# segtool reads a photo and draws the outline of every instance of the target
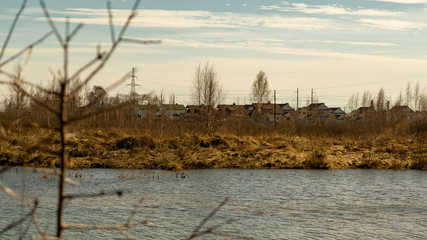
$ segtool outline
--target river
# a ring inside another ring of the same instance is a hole
[[[139,221],[151,216],[151,222],[158,227],[138,226],[127,231],[138,239],[185,239],[210,212],[227,197],[231,199],[207,222],[206,228],[228,221],[232,221],[216,230],[229,235],[260,239],[427,239],[427,171],[365,170],[256,170],[230,169],[192,170],[177,172],[154,170],[131,170],[89,169],[87,170],[69,171],[69,176],[80,182],[81,186],[67,185],[67,192],[71,194],[106,192],[118,190],[124,191],[123,196],[107,196],[92,198],[73,199],[68,201],[65,212],[66,223],[98,225],[115,225],[124,223],[131,214],[135,204],[143,198],[134,220]],[[55,217],[57,194],[57,180],[55,176],[24,171],[20,168],[13,168],[0,175],[0,181],[18,193],[28,197],[37,197],[39,201],[38,216],[42,229],[51,234],[55,232]],[[0,190],[0,231],[29,211]],[[66,230],[64,239],[107,239],[124,238],[117,231],[107,230]],[[24,232],[27,222],[23,225],[0,235],[0,239],[15,239]],[[33,223],[23,238],[27,239],[36,234]],[[207,235],[200,239],[229,239],[214,235]]]

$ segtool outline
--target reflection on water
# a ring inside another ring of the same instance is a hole
[[[101,197],[94,199],[75,199],[68,202],[66,210],[66,222],[80,224],[120,224],[126,221],[133,208],[140,198],[144,199],[135,220],[143,220],[153,213],[152,221],[158,228],[141,226],[128,231],[136,237],[146,239],[184,239],[189,236],[198,223],[214,209],[225,197],[230,196],[230,200],[206,226],[212,226],[230,219],[234,222],[221,227],[220,231],[257,239],[424,239],[427,235],[427,171],[357,170],[314,171],[310,170],[241,170],[231,169],[195,170],[179,172],[144,170],[117,170],[91,169],[89,170],[70,171],[70,175],[83,184],[79,187],[67,185],[67,193],[92,193],[101,191],[124,190],[125,194],[121,197],[115,196]],[[38,196],[40,203],[38,214],[43,229],[53,234],[55,230],[55,204],[57,197],[57,178],[38,173],[23,173],[18,167],[0,175],[0,181],[20,193],[30,196]],[[0,192],[0,230],[26,212],[5,193]],[[70,231],[65,234],[65,239],[110,239],[122,236],[113,231]],[[19,234],[18,228],[0,237],[14,240]],[[36,232],[31,228],[27,238]],[[210,239],[218,239],[217,235]]]

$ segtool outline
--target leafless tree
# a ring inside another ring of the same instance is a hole
[[[11,77],[11,81],[9,85],[9,92],[10,94],[7,107],[8,112],[12,113],[13,118],[12,120],[17,124],[15,125],[19,126],[21,122],[20,120],[25,111],[25,106],[28,102],[28,98],[16,85],[16,83],[19,83],[20,79],[20,75],[22,71],[22,66],[23,65],[19,64],[15,66],[15,72]],[[26,87],[22,86],[20,87],[24,88]]]
[[[266,75],[264,71],[260,70],[252,84],[250,98],[253,102],[258,103],[266,103],[271,100],[270,99],[271,91],[269,88],[268,80]]]
[[[360,103],[362,107],[366,107],[370,106],[370,104],[372,100],[372,96],[371,92],[367,91],[365,91],[362,96],[361,101],[361,103]]]
[[[269,88],[268,80],[266,75],[264,71],[260,70],[252,84],[250,98],[255,104],[254,112],[255,116],[255,121],[259,122],[261,117],[262,108],[262,104],[270,101],[270,97],[271,91]]]
[[[196,69],[193,81],[192,95],[195,103],[203,107],[203,111],[202,116],[206,124],[206,130],[208,134],[212,133],[214,125],[216,121],[216,114],[215,109],[217,105],[223,102],[224,98],[224,92],[221,85],[216,71],[211,63],[207,62],[203,65],[199,64]]]
[[[14,55],[5,60],[2,59],[17,22],[26,6],[27,1],[23,0],[21,7],[16,14],[0,53],[0,74],[13,78],[13,75],[3,70],[4,66],[20,56],[27,53],[27,57],[25,62],[19,70],[18,77],[9,84],[21,94],[29,98],[41,107],[54,115],[58,120],[59,126],[55,129],[60,137],[60,150],[57,154],[60,159],[60,169],[54,172],[59,176],[56,229],[55,239],[61,239],[65,229],[100,229],[99,226],[91,226],[71,225],[64,222],[64,218],[65,200],[74,197],[66,192],[67,172],[69,157],[67,153],[67,127],[71,124],[101,113],[100,111],[92,112],[77,116],[72,116],[69,111],[69,106],[73,98],[80,93],[89,82],[101,71],[112,56],[120,43],[124,41],[136,42],[144,44],[153,43],[158,43],[161,41],[149,41],[130,39],[123,37],[131,22],[137,14],[136,10],[140,1],[136,1],[125,23],[122,27],[117,35],[114,30],[111,2],[107,2],[107,9],[108,13],[111,37],[111,47],[102,53],[99,46],[97,52],[93,59],[84,65],[73,73],[69,70],[69,46],[71,41],[79,31],[83,25],[79,24],[71,30],[69,20],[66,21],[66,31],[63,35],[59,32],[56,25],[52,19],[44,1],[40,1],[41,8],[50,27],[51,31],[35,42],[24,48]],[[43,41],[52,34],[56,37],[59,45],[63,52],[63,66],[57,79],[58,87],[52,90],[37,85],[32,85],[38,90],[53,96],[57,99],[55,106],[47,104],[39,99],[22,86],[31,84],[23,80],[26,68],[31,57],[32,51],[35,46]],[[122,228],[135,226],[144,224],[148,226],[148,222],[130,223],[131,219],[123,225],[114,228],[127,238],[132,238]],[[84,80],[73,86],[73,81],[84,71],[89,72]],[[10,195],[15,196],[14,191],[9,191],[7,187],[0,185],[1,189]],[[112,85],[114,86],[128,78],[129,73]],[[29,208],[34,212],[37,204],[29,204]],[[43,232],[39,231],[43,239],[49,238]],[[8,83],[6,82],[0,80],[0,83]],[[37,226],[37,220],[33,221]]]
[[[359,95],[357,92],[357,94],[350,96],[349,100],[348,101],[348,106],[350,110],[350,111],[357,110],[359,107]]]
[[[381,86],[381,88],[378,92],[376,99],[376,101],[374,102],[376,102],[375,106],[377,111],[384,111],[385,109],[386,101],[385,92],[383,88]]]

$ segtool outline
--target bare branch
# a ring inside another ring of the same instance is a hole
[[[21,84],[24,84],[37,89],[38,90],[39,90],[45,93],[57,96],[59,96],[59,93],[53,90],[48,90],[50,89],[45,88],[33,83],[23,80],[21,80]],[[7,83],[10,84],[10,82]]]
[[[4,43],[1,50],[0,55],[0,63],[1,61],[1,60],[7,47],[9,41],[11,37],[18,20],[21,14],[25,8],[27,0],[23,0],[21,7],[15,16],[15,17],[11,26],[9,30],[8,34]]]
[[[78,92],[91,81],[94,76],[104,67],[106,63],[112,55],[120,42],[122,37],[124,34],[131,21],[134,17],[136,14],[136,8],[138,7],[140,0],[137,0],[135,3],[133,8],[125,23],[120,32],[118,40],[114,42],[113,43],[110,49],[105,55],[101,62],[86,78],[82,83],[81,85],[77,87],[75,90],[68,95],[73,96]]]
[[[13,222],[7,226],[7,227],[0,231],[0,235],[1,235],[10,230],[21,224],[25,221],[32,216],[32,212],[29,212],[18,220],[14,222]]]
[[[70,33],[67,37],[67,42],[71,41],[71,40],[78,32],[83,26],[83,24],[81,23],[77,25],[71,33],[71,35]]]
[[[28,66],[29,60],[30,60],[33,48],[34,47],[30,47],[28,53],[26,60],[18,75],[17,85],[18,84],[20,84],[23,79],[25,72]]]
[[[115,39],[115,34],[113,21],[113,17],[111,9],[111,1],[108,1],[107,4],[108,13],[109,21],[110,30],[111,36],[111,40],[113,44],[116,40]]]
[[[123,191],[119,190],[115,191],[107,192],[102,191],[99,193],[86,194],[82,194],[66,195],[65,198],[67,199],[84,198],[92,198],[106,196],[112,196],[116,195],[120,197],[123,195]]]
[[[56,115],[60,114],[59,113],[58,111],[50,107],[29,93],[18,84],[17,83],[13,83],[13,85],[17,87],[19,91],[20,91],[25,95],[30,98],[36,103],[43,108]]]
[[[8,59],[0,63],[0,68],[12,61],[24,53],[31,48],[32,48],[37,45],[41,43],[48,37],[52,34],[52,31],[50,31],[39,39],[21,50],[17,53]]]
[[[142,197],[137,204],[135,204],[134,208],[131,214],[127,220],[125,224],[129,224],[132,220],[136,214],[140,206],[144,199]]]
[[[195,229],[190,237],[186,239],[192,239],[201,235],[200,230],[218,211],[228,202],[230,198],[228,197],[226,197],[209,215],[203,219],[200,223]]]
[[[131,72],[130,71],[127,73],[121,78],[117,81],[111,85],[105,88],[105,91],[108,92],[113,89],[120,85],[125,81],[131,76]]]
[[[11,189],[8,187],[4,185],[0,182],[0,189],[4,191],[5,193],[9,195],[15,199],[20,202],[23,202],[24,201],[23,198],[16,193]]]
[[[40,3],[42,9],[44,13],[46,20],[49,24],[53,32],[57,38],[61,46],[64,47],[65,44],[61,36],[49,14],[48,10],[46,6],[46,5],[43,0],[41,0]]]

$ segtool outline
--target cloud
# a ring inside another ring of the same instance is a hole
[[[304,3],[294,3],[292,4],[285,2],[281,5],[261,6],[260,9],[265,10],[273,10],[291,12],[297,12],[309,14],[314,14],[337,15],[346,15],[369,16],[397,16],[402,15],[402,12],[395,12],[383,10],[369,9],[358,9],[354,10],[349,8],[345,8],[337,5],[308,5]]]
[[[391,46],[396,46],[398,45],[393,43],[377,42],[365,42],[347,41],[342,41],[324,40],[296,40],[290,42],[300,42],[319,43],[332,43],[341,44],[352,45],[371,46],[382,46],[386,47]]]
[[[318,18],[273,16],[264,16],[244,14],[225,12],[226,13],[203,11],[182,11],[160,10],[140,10],[137,18],[133,19],[132,27],[150,27],[173,28],[225,28],[229,29],[242,28],[271,28],[286,29],[313,30],[336,29],[331,20]],[[72,22],[90,24],[108,24],[108,17],[105,9],[74,9],[67,9],[66,14],[77,16],[69,19]],[[113,10],[115,24],[123,24],[130,11],[124,10]],[[64,22],[66,18],[60,17],[52,17],[53,21]],[[36,20],[44,21],[44,18],[36,18]]]
[[[417,61],[415,60],[398,58],[396,57],[390,57],[378,55],[361,54],[340,52],[317,49],[312,49],[294,48],[288,47],[282,44],[274,43],[278,40],[269,41],[257,40],[256,39],[231,43],[229,42],[205,42],[194,40],[163,39],[163,45],[167,46],[180,47],[203,48],[232,49],[254,50],[257,51],[275,54],[288,55],[296,55],[300,56],[321,57],[341,59],[366,60],[406,60]],[[330,42],[354,44],[368,45],[371,43],[343,42],[330,41]],[[375,45],[382,44],[380,43],[376,43]]]
[[[372,1],[376,1],[389,2],[393,3],[410,4],[426,4],[427,2],[427,0],[370,0]]]
[[[384,19],[360,19],[355,21],[359,22],[370,27],[383,29],[400,31],[403,30],[409,30],[414,29],[419,30],[423,29],[427,27],[427,23],[421,23],[405,21],[396,20]]]

